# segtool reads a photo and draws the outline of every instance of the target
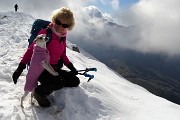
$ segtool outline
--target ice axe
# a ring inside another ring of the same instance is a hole
[[[97,69],[95,68],[87,68],[84,70],[78,70],[78,74],[80,75],[84,75],[84,76],[89,78],[87,82],[91,82],[89,81],[94,78],[94,75],[87,74],[87,72],[91,71],[95,71],[96,73]]]

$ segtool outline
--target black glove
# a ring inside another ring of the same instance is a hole
[[[18,67],[15,71],[12,76],[14,84],[18,83],[17,82],[17,80],[23,71],[26,67],[26,65],[20,62]]]
[[[72,63],[69,63],[67,67],[71,70],[71,74],[76,75],[78,74],[78,72],[75,67],[74,67]]]
[[[56,72],[60,71],[63,66],[63,62],[62,59],[59,59],[57,64],[53,65],[51,65],[54,69]]]

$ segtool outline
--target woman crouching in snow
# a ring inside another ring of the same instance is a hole
[[[61,89],[64,87],[76,87],[79,85],[80,81],[78,77],[76,76],[78,73],[76,69],[72,63],[69,60],[66,54],[66,36],[68,31],[72,30],[75,24],[75,22],[72,11],[69,8],[63,7],[62,8],[55,10],[51,16],[52,20],[49,26],[52,31],[52,38],[49,44],[47,44],[47,48],[49,52],[50,58],[50,63],[52,67],[59,75],[55,76],[50,73],[46,70],[43,71],[40,75],[38,79],[40,83],[35,89],[34,93],[34,97],[37,101],[40,106],[45,107],[49,107],[51,102],[47,99],[46,95],[50,95],[53,91]],[[33,52],[33,48],[35,44],[36,43],[32,43],[25,53],[18,67],[13,74],[12,78],[15,84],[17,83],[17,80],[23,71],[26,67],[26,64],[30,62]],[[62,65],[62,61],[71,71],[69,72],[61,69]],[[38,34],[38,35],[43,34],[47,35],[46,34],[46,29],[42,29]]]

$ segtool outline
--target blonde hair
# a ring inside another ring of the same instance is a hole
[[[53,21],[54,23],[56,19],[60,18],[68,22],[66,23],[70,26],[66,29],[71,30],[72,30],[75,24],[75,19],[74,19],[72,11],[68,8],[64,7],[61,8],[54,11],[53,12],[51,16],[52,23]]]

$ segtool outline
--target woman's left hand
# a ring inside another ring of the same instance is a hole
[[[78,74],[78,72],[75,67],[74,67],[72,63],[69,63],[67,67],[71,70],[71,74],[76,75]]]

